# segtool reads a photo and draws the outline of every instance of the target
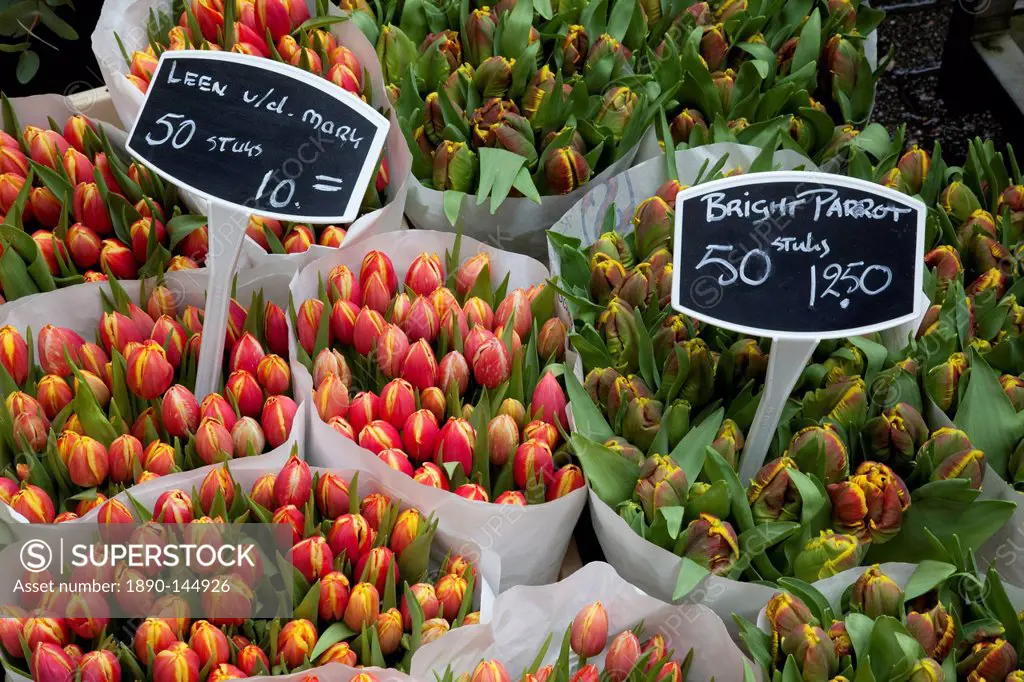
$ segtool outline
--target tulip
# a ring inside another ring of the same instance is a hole
[[[421,463],[434,457],[435,447],[439,432],[436,418],[429,410],[421,409],[408,415],[402,425],[401,434],[401,439],[404,450],[415,461]]]
[[[31,667],[34,682],[47,682],[74,679],[76,666],[72,660],[65,651],[55,644],[49,643],[42,643],[32,652]]]
[[[421,338],[412,345],[403,361],[401,374],[405,381],[406,385],[410,384],[417,389],[422,391],[435,385],[438,380],[439,368],[433,352],[426,339]]]
[[[377,341],[376,347],[377,357],[377,363],[382,373],[390,379],[400,375],[403,363],[410,347],[409,340],[405,333],[396,325],[390,324],[383,331]]]
[[[955,478],[966,478],[975,490],[981,490],[985,469],[985,460],[983,451],[974,448],[965,432],[950,427],[937,429],[918,451],[918,459],[924,459],[930,462],[933,468],[931,475],[931,480],[943,480]]]
[[[274,501],[278,507],[291,504],[301,508],[310,497],[312,477],[308,464],[301,460],[293,452],[275,479],[274,488]]]
[[[911,635],[920,643],[926,655],[937,660],[944,660],[951,650],[955,640],[956,626],[953,618],[941,603],[937,603],[932,609],[923,612],[911,611],[906,615],[906,626]]]
[[[368,392],[360,392],[350,402],[346,418],[349,422],[356,433],[360,434],[365,426],[377,419],[379,412],[379,399],[375,394]]]
[[[199,620],[192,626],[190,638],[188,643],[190,648],[205,662],[210,661],[214,667],[227,662],[231,655],[231,649],[227,638],[222,631],[204,620]]]
[[[899,619],[904,598],[903,592],[898,585],[875,565],[871,567],[854,582],[851,594],[850,604],[852,609],[873,619],[885,615]]]
[[[303,536],[305,518],[302,512],[295,505],[290,504],[279,507],[275,510],[272,516],[272,523],[284,524],[290,527],[292,534],[292,544],[293,546],[299,543]]]
[[[369,552],[373,540],[374,532],[365,518],[359,514],[342,514],[336,518],[326,536],[330,549],[336,557],[344,555],[346,559],[354,564]]]
[[[530,413],[540,419],[563,429],[568,429],[568,422],[566,416],[566,408],[567,400],[560,384],[552,372],[548,371],[541,378],[535,388],[530,401]]]
[[[440,430],[437,440],[437,449],[436,456],[440,456],[444,464],[453,462],[461,464],[464,473],[468,475],[472,472],[473,456],[476,438],[476,432],[468,420],[461,418],[450,418]]]
[[[816,624],[813,615],[801,599],[786,592],[777,592],[769,601],[765,610],[765,614],[771,628],[772,633],[779,636],[784,636],[802,626],[806,624]]]
[[[52,325],[44,325],[40,330],[37,337],[37,353],[40,365],[46,373],[66,377],[72,375],[71,366],[66,362],[65,351],[72,361],[77,366],[80,362],[79,351],[84,344],[84,339],[72,330],[65,328],[59,328]]]
[[[277,395],[268,398],[264,404],[260,422],[268,445],[272,448],[278,447],[287,441],[291,432],[292,426],[298,407],[294,400],[285,396]]]
[[[165,680],[176,682],[198,682],[201,663],[197,654],[182,643],[175,643],[162,651],[154,657],[151,669],[154,680],[161,682]]]
[[[660,455],[654,455],[644,463],[633,494],[642,504],[649,523],[656,521],[658,509],[685,505],[687,496],[688,484],[685,474],[672,458]]]
[[[451,492],[458,496],[468,500],[482,502],[490,502],[488,492],[480,485],[475,483],[464,483]]]
[[[174,377],[174,369],[166,358],[166,354],[163,348],[153,341],[145,341],[127,356],[127,382],[131,391],[145,400],[152,400],[162,395],[169,388]]]
[[[925,442],[928,436],[928,429],[921,414],[911,405],[901,402],[884,410],[879,416],[868,421],[864,426],[865,440],[868,454],[874,459],[889,461],[895,466],[902,466],[913,461],[917,452]]]
[[[487,388],[493,389],[507,381],[511,373],[512,362],[508,347],[499,339],[495,337],[486,340],[478,346],[472,359],[473,373],[477,382]]]
[[[1017,668],[1018,657],[1012,645],[1004,639],[996,638],[975,643],[970,647],[969,652],[957,665],[958,676],[967,673],[966,679],[974,681],[1004,679]]]
[[[360,309],[356,304],[345,299],[340,299],[333,304],[329,325],[330,334],[338,341],[345,345],[353,345],[361,326],[363,331],[370,331],[374,343],[383,330],[384,322],[380,314],[369,308]],[[365,310],[367,315],[362,315]]]
[[[344,622],[351,629],[358,632],[365,626],[374,625],[380,612],[379,595],[377,589],[372,583],[360,582],[353,587],[344,614]]]
[[[452,350],[442,360],[438,369],[438,384],[445,393],[451,390],[452,385],[456,387],[459,395],[463,395],[468,388],[469,382],[469,366],[464,355],[456,350]]]
[[[854,475],[848,481],[827,486],[833,505],[833,515],[838,527],[857,535],[861,540],[881,543],[890,539],[898,533],[902,522],[902,516],[910,504],[910,494],[902,480],[888,466],[868,461],[861,464]]]
[[[69,477],[74,484],[83,488],[89,488],[98,486],[106,480],[109,468],[108,452],[102,443],[86,436],[80,436],[77,441],[68,458],[67,465]]]
[[[432,487],[444,490],[449,490],[449,483],[443,470],[438,466],[432,462],[423,462],[420,467],[415,470],[412,478],[419,483]]]
[[[441,576],[435,585],[435,591],[440,607],[439,612],[441,617],[447,620],[454,620],[460,610],[468,584],[462,576],[449,573]]]
[[[576,490],[585,487],[585,481],[582,470],[577,466],[573,464],[568,464],[555,471],[551,485],[546,489],[546,501],[552,501],[564,497]]]
[[[316,661],[317,665],[325,665],[329,663],[338,663],[352,667],[355,667],[357,663],[357,654],[352,650],[347,642],[342,641],[334,644],[327,648],[319,657]]]
[[[317,631],[315,627],[310,621],[303,619],[295,619],[285,623],[279,632],[277,642],[278,661],[288,668],[293,668],[301,665],[304,660],[311,655],[317,640]]]
[[[333,560],[333,554],[325,539],[320,536],[312,536],[301,541],[293,546],[289,559],[309,583],[314,583],[321,577],[330,572]]]
[[[15,511],[22,515],[31,523],[52,523],[55,515],[54,505],[48,494],[40,488],[31,484],[27,484],[11,497],[10,506]]]
[[[823,680],[831,678],[837,671],[838,665],[833,644],[826,633],[819,627],[805,624],[795,628],[782,638],[782,648],[786,655],[791,656],[795,659],[804,680]]]
[[[553,462],[551,450],[546,443],[536,440],[528,440],[517,447],[513,460],[513,477],[518,487],[525,490],[531,482],[535,482],[546,488],[553,480]]]
[[[207,419],[219,422],[229,429],[233,428],[237,420],[234,410],[228,401],[223,397],[216,393],[211,393],[204,398],[200,404],[200,421]]]
[[[443,419],[446,413],[447,406],[444,394],[440,388],[436,387],[430,387],[421,393],[420,399],[420,403],[423,408],[429,410],[439,422]]]
[[[78,668],[81,673],[81,682],[121,682],[121,665],[116,656],[110,650],[96,650],[85,653],[78,663]]]
[[[810,540],[796,557],[793,564],[795,575],[801,580],[811,582],[831,576],[858,565],[866,550],[866,546],[861,544],[853,535],[840,534],[826,529],[817,537]]]

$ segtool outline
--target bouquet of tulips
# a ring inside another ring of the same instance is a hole
[[[633,51],[640,48],[647,29],[637,6],[618,0],[583,14],[578,9],[570,16],[537,9],[532,4],[500,3],[494,7],[464,8],[464,22],[449,22],[442,12],[428,28],[404,17],[410,6],[403,11],[401,26],[384,25],[377,44],[386,79],[414,156],[413,171],[427,188],[478,195],[478,203],[490,195],[492,213],[512,190],[539,203],[540,195],[568,194],[630,151],[649,125],[648,96],[644,88],[627,86],[635,66]]]
[[[387,98],[379,83],[379,67],[366,61],[373,58],[373,50],[359,31],[347,26],[334,26],[345,18],[329,14],[327,2],[316,2],[312,15],[304,0],[235,0],[225,3],[220,0],[176,0],[172,3],[154,2],[144,23],[146,42],[133,40],[142,28],[131,24],[136,8],[128,12],[127,22],[116,2],[108,2],[96,34],[102,34],[105,47],[115,33],[125,64],[122,73],[110,74],[132,91],[120,96],[117,86],[112,91],[125,121],[133,120],[159,59],[165,50],[211,49],[224,50],[282,61],[319,75],[366,101],[385,107]],[[369,186],[361,206],[359,221],[347,226],[289,223],[254,215],[249,222],[246,252],[259,262],[264,254],[304,254],[313,246],[338,248],[351,230],[354,238],[376,224],[378,229],[398,229],[405,191],[401,191],[409,160],[400,134],[390,135],[373,184]],[[382,221],[380,210],[395,201],[400,205]],[[392,183],[389,161],[398,174]],[[137,48],[129,53],[122,38]]]
[[[510,524],[497,551],[503,556],[520,558],[503,577],[511,584],[553,580],[584,500],[583,477],[565,443],[566,399],[561,378],[566,326],[555,313],[553,289],[543,283],[549,273],[535,260],[489,248],[455,234],[414,231],[366,239],[306,267],[292,283],[295,343],[293,369],[297,394],[311,398],[316,413],[312,418],[308,456],[315,465],[367,468],[421,508],[437,513],[444,525],[483,543],[487,530]],[[521,560],[528,547],[530,559]]]
[[[950,427],[930,430],[923,417],[919,365],[911,358],[894,363],[878,340],[865,337],[821,343],[788,404],[769,457],[748,483],[734,473],[743,457],[744,434],[753,417],[769,360],[761,341],[697,323],[669,309],[674,195],[681,186],[672,179],[636,206],[630,227],[620,229],[611,210],[602,235],[586,250],[566,234],[551,234],[554,249],[561,257],[562,289],[576,311],[577,329],[569,338],[580,353],[586,379],[566,378],[576,429],[572,440],[594,492],[607,506],[595,506],[609,534],[623,527],[610,513],[612,508],[640,536],[682,557],[673,596],[682,596],[710,571],[725,577],[774,580],[789,575],[812,582],[868,560],[875,561],[932,556],[928,543],[915,541],[932,533],[945,540],[956,534],[977,548],[1000,528],[1013,511],[1013,503],[979,499],[985,468],[985,454],[965,432]],[[768,153],[749,164],[752,172],[768,167]],[[722,159],[709,173],[722,172],[726,162]],[[649,577],[664,592],[666,583]]]
[[[436,521],[397,499],[369,477],[311,468],[293,454],[277,472],[246,464],[213,467],[200,480],[198,472],[168,479],[171,487],[144,490],[136,500],[129,492],[102,504],[99,523],[139,523],[132,535],[147,530],[158,535],[169,523],[196,529],[196,524],[273,523],[290,527],[287,556],[267,557],[261,552],[254,568],[227,574],[231,592],[202,594],[202,612],[207,618],[192,618],[185,597],[118,591],[111,600],[148,600],[149,604],[124,606],[124,611],[147,611],[152,616],[127,622],[121,630],[97,608],[85,618],[60,618],[46,612],[45,602],[31,613],[9,606],[0,622],[0,636],[8,667],[27,668],[36,682],[53,682],[51,670],[73,671],[99,656],[116,676],[95,678],[189,682],[283,675],[316,667],[314,679],[326,679],[319,667],[330,665],[407,669],[417,647],[436,640],[453,628],[479,622],[480,612],[473,609],[489,588],[474,559],[442,547]],[[294,581],[292,618],[256,619],[237,617],[249,607],[284,590],[283,580]],[[118,583],[144,577],[137,568],[122,566],[111,569]]]
[[[670,21],[664,17],[651,36],[662,35],[652,67],[659,84],[674,94],[667,107],[669,122],[663,136],[675,145],[694,146],[714,141],[735,141],[761,147],[776,135],[789,147],[823,162],[835,154],[844,143],[860,133],[856,126],[865,122],[874,103],[875,70],[866,53],[865,41],[884,17],[884,12],[849,0],[805,2],[791,12],[773,14],[764,2],[694,3]]]
[[[178,299],[179,280],[167,280],[147,290],[142,284],[139,299],[134,299],[114,280],[102,297],[102,313],[81,325],[43,324],[33,332],[32,324],[40,318],[22,307],[14,311],[0,330],[0,374],[6,398],[0,413],[0,451],[3,457],[2,500],[33,524],[80,518],[126,487],[181,471],[272,451],[292,438],[298,406],[291,396],[285,311],[263,297],[262,290],[255,290],[249,308],[232,299],[226,345],[225,377],[222,391],[197,399],[193,392],[202,330],[202,310]],[[82,293],[94,307],[100,301],[96,291]],[[92,325],[95,342],[81,336]]]
[[[471,630],[458,631],[416,653],[410,674],[419,679],[490,681],[572,680],[579,682],[602,680],[674,680],[743,679],[746,662],[729,637],[721,620],[707,608],[690,604],[669,605],[647,596],[618,576],[607,564],[594,561],[556,584],[537,587],[518,587],[498,597],[490,623]]]
[[[971,635],[967,612],[963,610],[965,594],[983,584],[973,572],[959,572],[952,563],[930,562],[915,567],[903,564],[873,565],[857,575],[852,571],[815,585],[785,580],[758,617],[758,626],[739,618],[743,642],[769,680],[788,679],[796,672],[796,679],[851,680],[863,677],[865,668],[878,679],[908,682],[969,679],[984,656],[970,655],[971,639],[985,640],[989,635]],[[986,679],[1013,679],[1005,676],[1015,667],[1013,663],[1000,675],[1004,662],[998,656],[977,670]]]
[[[177,191],[114,147],[108,135],[116,133],[77,114],[60,121],[40,113],[44,110],[66,117],[66,105],[59,98],[2,99],[3,130],[0,134],[0,270],[0,300],[11,300],[80,283],[105,280],[109,276],[125,280],[166,271],[200,268],[206,258],[208,239],[205,217],[190,215],[178,199]],[[27,119],[43,125],[20,125],[17,110]]]
[[[380,250],[367,253],[357,274],[344,265],[335,266],[321,285],[325,298],[302,301],[294,319],[296,334],[313,381],[313,403],[320,418],[344,436],[376,454],[384,463],[424,484],[444,489],[471,500],[520,505],[555,500],[583,486],[582,474],[560,446],[566,425],[564,392],[548,364],[563,359],[567,327],[553,313],[553,289],[541,284],[529,290],[492,290],[488,252],[461,261],[458,242],[453,253],[446,253],[444,264],[436,253],[420,253],[408,267],[401,293],[392,260]]]

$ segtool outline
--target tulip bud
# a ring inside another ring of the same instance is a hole
[[[335,519],[327,535],[327,541],[335,557],[344,555],[347,560],[355,564],[370,550],[373,539],[374,532],[364,517],[359,514],[342,514]]]
[[[54,505],[48,494],[40,488],[31,484],[27,485],[11,496],[10,507],[26,518],[31,523],[52,523],[55,515]]]
[[[813,426],[802,429],[792,436],[788,449],[788,454],[802,470],[813,471],[818,467],[823,465],[824,481],[826,485],[842,482],[848,476],[848,454],[846,445],[832,423],[826,423],[825,427]]]
[[[120,682],[121,676],[121,664],[115,655],[110,650],[95,650],[84,654],[78,664],[82,682]]]
[[[295,619],[285,623],[278,634],[277,645],[278,661],[290,669],[301,665],[305,659],[311,655],[316,644],[317,638],[317,631],[315,627],[310,621],[303,619]]]
[[[454,620],[460,609],[468,585],[466,579],[461,576],[453,574],[445,574],[439,578],[435,586],[435,591],[440,607],[439,612],[441,617],[447,620]]]
[[[577,466],[573,464],[568,464],[555,471],[551,485],[547,488],[546,495],[546,501],[552,501],[566,496],[576,490],[585,487],[585,480],[582,470]]]
[[[285,443],[288,439],[292,429],[292,423],[298,408],[297,404],[290,398],[278,395],[269,397],[264,404],[260,421],[267,442],[271,448],[276,448]]]
[[[66,377],[72,374],[71,368],[65,358],[65,351],[70,357],[71,362],[76,365],[80,364],[79,351],[84,344],[84,339],[72,330],[51,325],[44,325],[40,330],[37,337],[37,353],[40,365],[46,373]]]
[[[966,679],[972,680],[1004,679],[1014,671],[1017,667],[1018,658],[1012,644],[1001,638],[996,638],[975,643],[970,647],[969,652],[957,665],[958,674],[967,673]]]
[[[867,548],[851,535],[839,534],[827,529],[817,537],[810,540],[794,559],[794,572],[799,579],[810,582],[829,577],[858,565]]]
[[[864,541],[883,543],[895,536],[901,527],[903,514],[910,505],[910,494],[902,480],[888,467],[883,464],[867,461],[861,464],[854,475],[847,481],[827,486],[832,501],[834,519],[838,527],[853,533]]]
[[[831,678],[837,671],[838,663],[835,654],[834,645],[825,632],[819,627],[811,625],[802,625],[796,627],[786,636],[782,638],[782,648],[786,655],[793,657],[805,680],[819,679],[823,680]]]
[[[351,630],[361,631],[362,627],[374,625],[380,612],[379,595],[374,585],[366,582],[360,582],[353,587],[344,614],[344,622]]]
[[[473,470],[473,455],[475,447],[476,437],[475,430],[468,420],[461,418],[449,418],[438,434],[436,456],[440,456],[443,463],[457,463],[461,465],[464,473],[468,476]]]
[[[160,523],[172,523],[187,524],[192,521],[192,501],[186,493],[180,490],[168,490],[159,495],[153,509],[153,520]]]
[[[906,626],[911,635],[920,643],[926,655],[937,660],[944,660],[951,650],[955,640],[956,628],[954,620],[941,603],[937,603],[932,609],[923,612],[912,611],[906,614]]]
[[[166,358],[166,354],[163,348],[153,341],[145,341],[127,356],[127,382],[130,389],[134,393],[145,400],[152,400],[162,395],[170,386],[174,377],[174,369]]]

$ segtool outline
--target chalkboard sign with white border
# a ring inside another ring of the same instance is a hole
[[[355,219],[378,162],[390,122],[361,99],[315,74],[269,59],[227,52],[175,51],[162,54],[126,147],[130,152],[172,183],[211,199],[280,220],[348,223]]]
[[[921,290],[926,209],[919,200],[874,183],[823,173],[783,171],[742,175],[701,184],[679,192],[676,201],[672,307],[682,313],[736,332],[775,338],[810,339],[837,338],[880,331],[911,320],[921,314]]]

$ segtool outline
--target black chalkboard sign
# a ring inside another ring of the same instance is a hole
[[[867,333],[892,327],[920,315],[925,208],[920,201],[876,184],[830,174],[780,171],[737,176],[695,186],[677,194],[674,269],[673,307],[680,312],[734,331],[776,338],[833,338]]]
[[[198,194],[277,219],[319,222],[350,222],[357,217],[361,201],[373,177],[390,122],[362,100],[326,80],[298,68],[268,59],[226,52],[176,51],[163,53],[130,136],[128,150],[167,179]]]

